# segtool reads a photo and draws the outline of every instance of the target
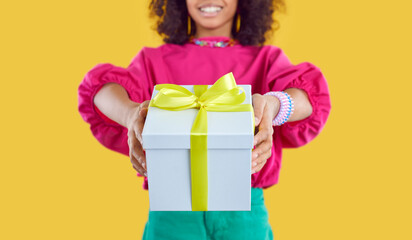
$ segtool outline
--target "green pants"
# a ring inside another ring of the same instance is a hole
[[[251,211],[216,211],[198,212],[182,211],[178,212],[168,211],[149,211],[149,216],[145,228],[142,240],[213,240],[224,240],[228,239],[239,240],[272,240],[273,236],[271,228],[268,221],[268,213],[264,203],[263,194],[263,190],[259,188],[252,188],[251,195]]]

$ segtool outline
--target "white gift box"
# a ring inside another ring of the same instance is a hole
[[[180,111],[170,111],[150,106],[142,134],[144,148],[146,153],[150,208],[151,211],[192,211],[191,186],[190,145],[190,137],[192,125],[199,109],[188,109]],[[251,157],[253,145],[253,112],[207,112],[207,124],[208,128],[207,135],[207,179],[208,183],[207,196],[207,211],[250,211],[251,203]],[[238,85],[243,88],[246,95],[244,104],[251,104],[251,85]],[[193,86],[186,85],[182,86],[193,93]],[[154,89],[152,99],[159,92]]]

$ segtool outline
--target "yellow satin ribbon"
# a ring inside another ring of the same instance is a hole
[[[192,126],[190,142],[191,144],[191,178],[192,200],[192,211],[207,211],[208,187],[207,158],[207,111],[218,112],[244,112],[249,111],[253,113],[253,108],[251,104],[242,104],[245,99],[245,94],[243,88],[237,86],[234,77],[232,73],[228,73],[216,81],[209,89],[207,85],[194,85],[194,94],[185,88],[181,86],[173,84],[157,84],[155,89],[159,91],[156,95],[150,102],[150,107],[156,107],[167,110],[174,111],[178,111],[193,108],[197,108],[199,110]],[[254,118],[252,115],[252,120],[254,123]]]

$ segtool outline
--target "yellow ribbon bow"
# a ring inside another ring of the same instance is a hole
[[[194,85],[194,94],[185,88],[181,86],[173,84],[162,84],[156,85],[155,89],[159,91],[156,95],[150,102],[150,107],[156,107],[167,110],[174,111],[178,111],[193,108],[200,109],[192,125],[190,142],[191,144],[190,152],[191,160],[191,182],[192,204],[192,211],[207,211],[208,188],[207,157],[207,111],[218,112],[242,112],[249,111],[253,113],[253,108],[251,104],[242,104],[245,99],[245,94],[242,88],[237,86],[234,77],[232,73],[228,73],[219,79],[209,89],[207,85]],[[252,121],[255,119],[252,115]]]

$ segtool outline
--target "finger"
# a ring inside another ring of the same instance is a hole
[[[134,131],[130,131],[128,135],[129,135],[128,141],[129,149],[129,155],[131,156],[133,155],[137,160],[141,166],[145,169],[146,169],[146,159],[144,151],[141,144],[140,143],[134,135]]]
[[[131,158],[131,162],[133,166],[133,167],[139,174],[143,176],[147,176],[147,173],[138,162],[134,157],[133,154]]]
[[[135,133],[136,137],[140,143],[141,144],[143,144],[142,133],[145,121],[145,117],[147,113],[147,111],[140,111],[139,113],[139,117],[137,121],[137,124],[135,129]],[[143,114],[144,114],[144,117],[140,116]]]
[[[271,157],[272,153],[271,148],[270,148],[266,151],[265,151],[258,155],[258,159],[257,157],[253,162],[252,160],[252,168],[254,168],[263,162],[264,162],[269,158]]]
[[[141,144],[139,143],[137,143],[135,148],[134,149],[135,155],[139,158],[137,158],[142,167],[146,170],[147,170],[146,158],[145,153],[143,149]]]
[[[264,166],[265,165],[267,160],[265,160],[265,161],[259,164],[254,168],[252,170],[252,174],[253,174],[260,171]]]
[[[265,141],[258,145],[257,146],[252,152],[252,166],[256,165],[257,161],[268,152],[270,153],[272,148],[272,143],[271,139],[269,139]]]
[[[145,170],[142,166],[140,162],[139,164],[138,158],[134,151],[133,152],[134,144],[133,146],[133,142],[130,138],[130,141],[128,141],[129,145],[129,152],[130,160],[132,164],[134,169],[139,172],[140,175],[145,176],[147,175]],[[136,139],[135,142],[137,142]]]
[[[272,153],[272,151],[270,150],[267,151],[262,154],[258,156],[260,157],[254,162],[253,163],[252,170],[252,174],[257,172],[261,170],[266,163],[269,158],[271,157]]]
[[[133,165],[132,166],[136,171],[138,174],[138,176],[145,176],[143,175],[139,172],[140,170],[136,167]]]
[[[142,146],[135,137],[134,141],[132,137],[132,152],[131,152],[134,158],[137,159],[138,163],[146,170],[146,159]]]
[[[255,126],[257,126],[259,125],[262,118],[265,105],[264,99],[262,95],[258,94],[254,94],[252,97],[252,102],[254,110],[255,120]]]
[[[256,151],[256,147],[261,144],[261,143],[267,139],[271,139],[273,134],[273,128],[270,124],[270,126],[262,127],[260,127],[258,132],[254,137],[254,143],[255,149]]]

